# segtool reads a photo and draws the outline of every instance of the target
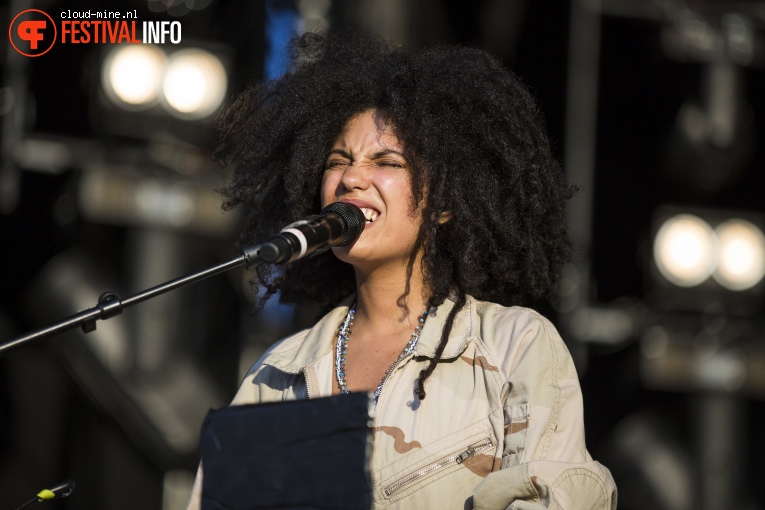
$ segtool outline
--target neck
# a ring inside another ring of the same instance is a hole
[[[413,328],[417,323],[420,316],[426,309],[427,301],[423,276],[420,270],[420,257],[414,264],[411,277],[407,278],[406,264],[398,268],[382,268],[369,273],[356,269],[357,294],[356,315],[356,322],[372,330],[390,330],[395,325],[405,329]]]

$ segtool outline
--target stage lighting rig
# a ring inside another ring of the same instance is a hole
[[[673,391],[714,392],[762,397],[765,393],[765,345],[762,340],[762,295],[765,273],[765,236],[763,232],[764,218],[761,214],[739,211],[661,207],[654,216],[652,257],[648,269],[648,287],[645,302],[652,314],[641,336],[641,379],[648,388]]]
[[[98,132],[137,139],[149,139],[159,134],[170,133],[190,144],[208,145],[212,119],[225,100],[229,87],[230,56],[226,48],[211,44],[190,43],[180,47],[145,44],[141,45],[121,45],[104,52],[99,60],[100,71],[90,108],[92,121]]]
[[[659,310],[703,311],[712,303],[720,304],[728,313],[745,316],[754,316],[759,312],[762,299],[763,279],[765,275],[765,236],[762,231],[765,220],[760,213],[706,209],[686,209],[675,207],[661,207],[654,216],[652,254],[649,271],[651,289],[647,296],[648,302]]]
[[[761,229],[752,222],[738,218],[733,218],[721,223],[713,230],[707,222],[696,216],[688,214],[681,214],[667,219],[660,227],[654,240],[653,253],[655,263],[660,273],[670,282],[680,287],[693,287],[702,283],[711,277],[724,288],[733,291],[745,291],[758,285],[765,275],[765,237]]]

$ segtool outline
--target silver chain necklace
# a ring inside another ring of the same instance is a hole
[[[349,310],[340,328],[337,340],[335,364],[336,370],[336,377],[341,393],[344,394],[350,393],[347,386],[346,379],[346,355],[354,317],[356,304],[354,304]],[[384,375],[374,394],[374,401],[377,401],[384,385],[399,362],[411,353],[415,348],[419,339],[421,331],[428,314],[428,309],[418,318],[418,323],[408,342],[397,358],[390,366]]]

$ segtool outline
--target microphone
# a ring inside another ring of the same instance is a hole
[[[352,204],[343,202],[335,202],[325,207],[320,214],[307,217],[284,227],[281,232],[259,246],[258,256],[263,262],[279,264],[291,262],[300,258],[317,254],[327,250],[331,246],[347,246],[353,243],[359,238],[365,227],[366,219],[361,209]]]

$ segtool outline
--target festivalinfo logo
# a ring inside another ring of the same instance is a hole
[[[150,22],[137,20],[137,10],[127,11],[92,10],[84,11],[63,10],[58,14],[58,23],[50,14],[38,9],[27,9],[17,14],[10,23],[9,30],[10,43],[17,52],[26,57],[38,57],[48,53],[55,44],[180,44],[182,35],[180,21],[162,21]]]

